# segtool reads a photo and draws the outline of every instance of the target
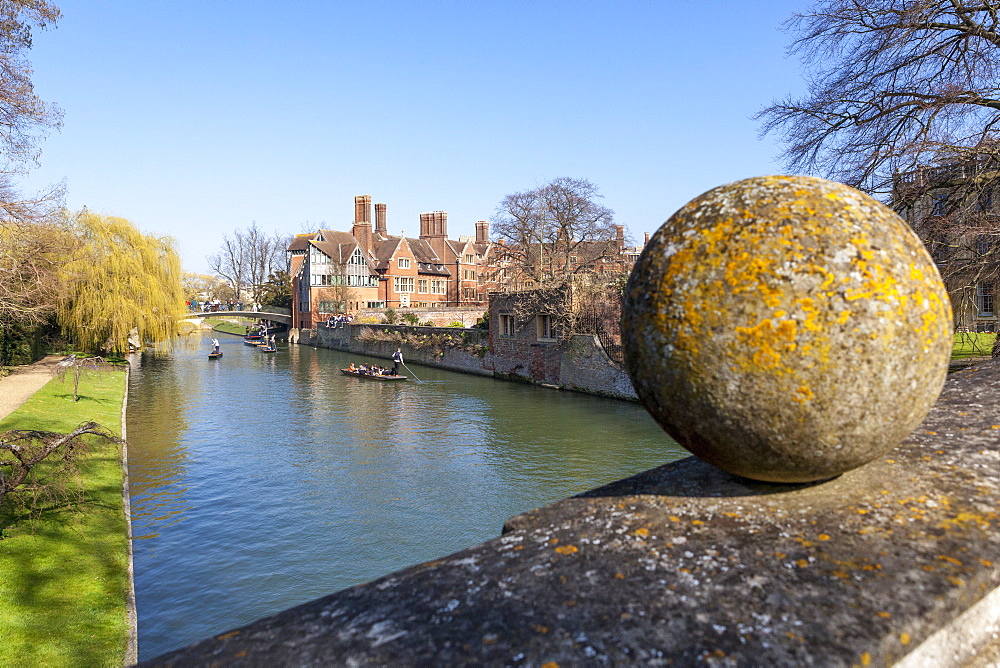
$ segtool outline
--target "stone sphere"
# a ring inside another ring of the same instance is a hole
[[[622,332],[626,366],[640,400],[666,431],[692,454],[731,473],[760,481],[805,482],[827,479],[869,462],[898,444],[923,420],[943,387],[952,346],[951,305],[938,272],[919,238],[891,209],[859,191],[825,179],[769,175],[723,185],[692,200],[661,226],[646,246],[628,282],[624,296]]]

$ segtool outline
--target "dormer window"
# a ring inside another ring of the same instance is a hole
[[[349,260],[349,264],[356,265],[365,265],[365,259],[363,254],[360,249],[356,249],[352,255]]]

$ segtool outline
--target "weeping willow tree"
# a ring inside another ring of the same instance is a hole
[[[130,334],[135,328],[140,342],[162,342],[176,335],[178,319],[183,315],[184,303],[180,262],[171,239],[145,235],[126,219],[95,214],[85,210],[75,217],[83,243],[82,251],[64,267],[65,297],[59,308],[59,322],[64,332],[82,349],[121,353],[128,350]]]

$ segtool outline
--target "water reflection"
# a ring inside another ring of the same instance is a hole
[[[207,361],[209,336],[189,338],[164,360],[141,359],[132,376],[128,419],[135,560],[141,658],[146,658],[281,609],[496,536],[507,517],[685,455],[637,405],[418,367],[421,382],[381,383],[343,376],[336,369],[363,358],[304,347],[280,348],[276,355],[265,355],[234,337],[220,337],[224,359]]]

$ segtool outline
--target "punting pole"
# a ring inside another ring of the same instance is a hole
[[[418,383],[423,382],[416,376],[417,375],[411,371],[405,364],[406,363],[401,363],[404,368],[410,373],[411,373]]]

